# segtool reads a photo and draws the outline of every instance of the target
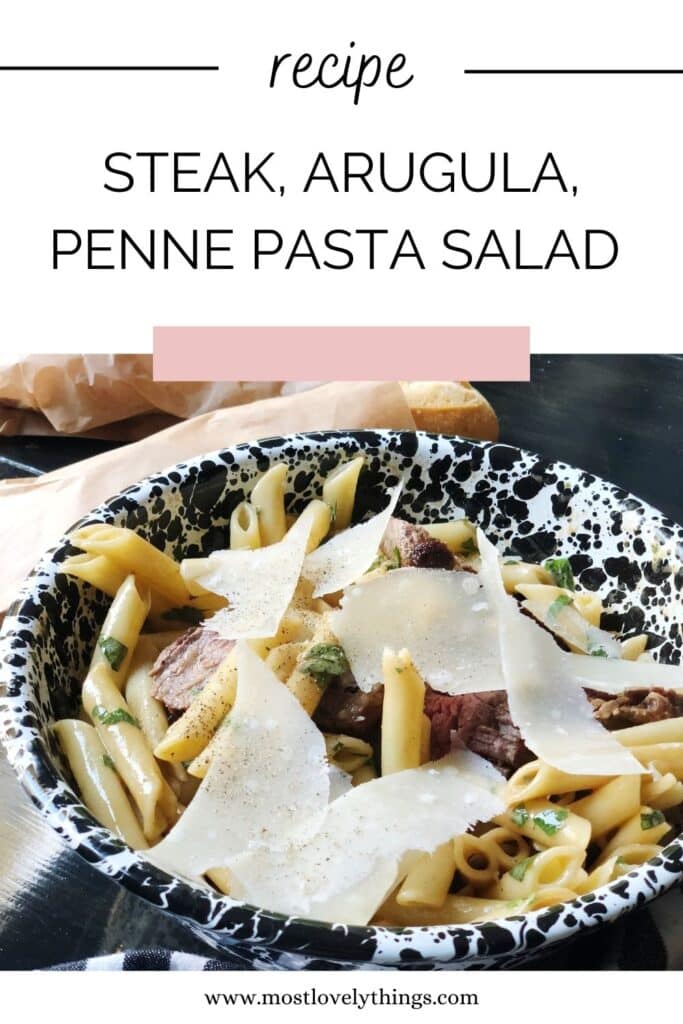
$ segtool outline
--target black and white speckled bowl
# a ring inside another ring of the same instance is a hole
[[[655,658],[680,664],[683,641],[681,614],[683,530],[637,498],[584,472],[502,444],[484,444],[411,432],[351,431],[275,437],[195,459],[135,485],[94,511],[83,522],[108,521],[134,529],[176,558],[202,555],[227,545],[230,514],[271,461],[286,461],[290,467],[288,507],[297,511],[318,492],[323,476],[342,459],[363,451],[367,467],[359,484],[357,514],[382,509],[387,487],[406,478],[399,514],[421,522],[464,514],[484,528],[502,550],[536,561],[557,553],[568,554],[581,585],[600,594],[609,608],[604,625],[628,635],[646,630],[656,636]],[[205,942],[265,968],[479,967],[508,964],[621,915],[663,893],[683,878],[683,841],[676,839],[657,857],[595,893],[556,907],[483,925],[396,929],[335,926],[279,916],[213,894],[162,873],[95,822],[76,794],[48,726],[57,719],[75,713],[81,684],[108,601],[100,592],[60,573],[60,565],[71,551],[66,539],[40,561],[5,620],[0,651],[0,734],[19,779],[54,829],[87,861],[151,903],[184,919]]]

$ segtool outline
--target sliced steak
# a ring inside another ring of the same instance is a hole
[[[370,738],[377,728],[381,715],[383,700],[383,685],[379,685],[367,693],[361,690],[351,682],[340,681],[329,684],[313,717],[321,731],[346,734],[364,739]]]
[[[674,691],[657,688],[651,689],[642,688],[629,690],[617,695],[610,695],[591,690],[587,691],[596,718],[608,729],[616,729],[659,721],[664,719],[683,716],[683,696]]]
[[[392,517],[389,521],[381,545],[381,551],[392,560],[397,554],[401,566],[447,569],[464,568],[459,559],[458,561],[445,544],[433,537],[423,527]]]
[[[161,652],[150,673],[153,679],[152,694],[170,710],[185,710],[226,656],[234,645],[234,641],[220,637],[217,633],[203,628],[190,628]]]
[[[428,689],[425,696],[425,711],[431,722],[431,758],[437,759],[448,753],[454,743],[463,745],[492,763],[507,777],[520,766],[534,757],[526,747],[517,728],[511,720],[506,696],[503,691],[496,691],[450,696]]]

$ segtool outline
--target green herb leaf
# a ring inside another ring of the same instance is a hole
[[[191,625],[199,625],[203,620],[204,616],[200,609],[189,606],[183,606],[174,608],[162,613],[161,618],[167,621],[173,621],[182,622]]]
[[[551,575],[556,585],[565,589],[571,590],[575,590],[575,583],[571,566],[568,558],[565,557],[549,558],[543,563],[544,567]]]
[[[572,598],[567,594],[562,593],[553,601],[548,610],[548,620],[552,622],[556,619],[559,614],[564,608],[572,603]]]
[[[340,676],[349,670],[348,660],[341,646],[333,644],[320,643],[312,646],[305,655],[299,667],[301,671],[312,678],[322,688],[327,687],[334,678]]]
[[[118,708],[112,711],[107,711],[102,705],[95,705],[92,709],[91,716],[103,725],[108,726],[124,723],[140,728],[138,721],[127,711],[122,708]]]
[[[548,836],[553,836],[564,827],[569,814],[567,810],[563,808],[549,808],[533,815],[532,820],[534,825]]]
[[[102,757],[103,764],[110,769],[115,770],[115,766],[114,762],[110,756],[105,753]]]
[[[515,825],[521,828],[526,824],[529,819],[529,813],[523,805],[514,809],[511,814],[511,819]]]
[[[393,569],[401,568],[402,564],[401,556],[398,547],[394,547],[391,559],[390,560],[390,568]]]
[[[331,517],[330,522],[330,526],[334,525],[337,515],[337,503],[335,500],[334,504],[327,504],[330,509]]]
[[[474,536],[469,536],[463,543],[460,548],[460,553],[465,557],[473,557],[479,554],[479,550]]]
[[[517,558],[508,558],[503,560],[503,565],[517,565],[521,563],[521,559]]]
[[[641,813],[640,817],[641,825],[641,829],[645,831],[653,828],[665,822],[666,819],[664,814],[659,810],[655,810],[651,812]]]
[[[375,559],[366,572],[369,573],[378,568],[386,561],[385,556],[380,552]]]
[[[594,648],[589,650],[589,654],[594,657],[609,657],[608,652],[601,646],[597,646]]]
[[[128,652],[128,647],[112,636],[101,636],[98,640],[98,645],[102,651],[105,658],[114,671],[118,671],[123,663]]]
[[[532,860],[534,859],[535,855],[532,855],[517,862],[510,870],[510,876],[521,882],[524,878]]]

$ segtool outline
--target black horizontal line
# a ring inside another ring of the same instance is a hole
[[[4,66],[0,65],[0,71],[8,71],[12,72],[37,71],[41,72],[58,71],[62,72],[99,71],[111,72],[126,71],[138,72],[143,71],[160,71],[164,72],[187,71],[220,71],[219,66],[191,65],[39,65],[26,65]]]
[[[514,69],[465,69],[463,73],[471,75],[679,75],[683,74],[683,69],[629,69],[619,68],[615,69],[601,68],[579,69]]]

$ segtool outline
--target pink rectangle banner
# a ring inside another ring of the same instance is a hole
[[[155,327],[154,332],[154,379],[161,381],[261,380],[323,380],[454,379],[488,381],[528,381],[530,376],[529,327],[369,327],[355,326],[299,327]]]

